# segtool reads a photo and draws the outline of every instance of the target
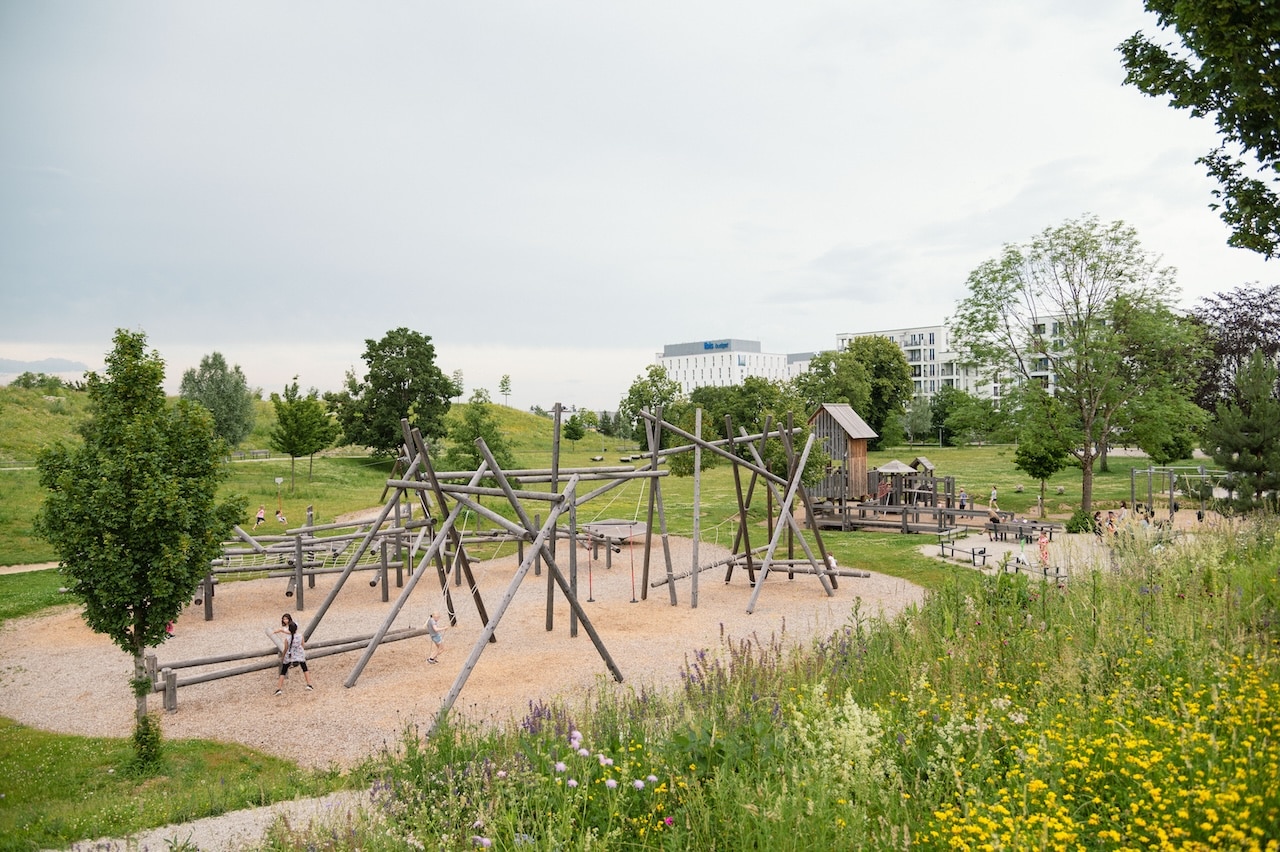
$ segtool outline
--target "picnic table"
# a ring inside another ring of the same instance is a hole
[[[988,521],[985,525],[985,530],[993,540],[1005,541],[1011,536],[1018,540],[1028,543],[1032,543],[1038,540],[1041,532],[1047,533],[1049,540],[1052,541],[1054,532],[1062,528],[1057,525],[1050,523],[1010,520],[1012,521]]]

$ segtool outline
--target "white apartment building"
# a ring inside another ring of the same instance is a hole
[[[961,353],[952,350],[946,325],[925,326],[839,334],[836,345],[841,349],[848,348],[849,342],[857,338],[875,336],[886,337],[902,349],[912,373],[914,395],[931,399],[942,387],[956,387],[975,396],[998,399],[1000,395],[1000,383],[973,367],[963,366]]]
[[[702,386],[731,386],[741,384],[746,377],[755,376],[776,381],[786,381],[806,366],[813,353],[779,354],[761,352],[760,341],[736,339],[717,339],[665,345],[663,351],[655,356],[655,362],[664,368],[669,378],[679,383],[685,395]]]

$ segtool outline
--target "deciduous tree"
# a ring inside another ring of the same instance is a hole
[[[477,438],[483,438],[495,460],[504,470],[515,468],[514,456],[493,414],[491,398],[485,388],[476,388],[463,409],[461,416],[449,431],[450,445],[444,456],[444,465],[451,470],[475,470],[485,458],[475,443]]]
[[[139,750],[155,724],[146,715],[150,684],[144,664],[144,651],[165,641],[167,624],[177,618],[220,550],[220,543],[246,511],[243,498],[217,498],[218,485],[226,477],[225,444],[216,434],[209,411],[185,399],[168,406],[163,389],[164,364],[158,352],[147,352],[144,333],[118,330],[102,376],[90,372],[86,384],[93,416],[81,427],[84,443],[73,449],[59,444],[42,452],[37,462],[41,484],[49,493],[35,520],[36,530],[54,545],[71,592],[83,605],[83,617],[92,630],[105,635],[133,658]]]
[[[1041,417],[1056,439],[1079,460],[1082,472],[1082,507],[1090,510],[1094,470],[1101,449],[1119,426],[1121,413],[1173,390],[1190,375],[1198,351],[1195,337],[1186,323],[1178,323],[1167,302],[1176,293],[1171,270],[1160,268],[1141,246],[1135,230],[1121,221],[1103,226],[1092,216],[1050,228],[1023,245],[1006,245],[1001,257],[982,263],[968,278],[969,296],[960,303],[951,324],[956,345],[984,367],[1013,376],[1024,384],[1051,387],[1054,395],[1028,398],[1053,401],[1055,408]]]
[[[277,422],[270,432],[269,440],[272,449],[289,455],[291,460],[290,490],[294,490],[296,458],[306,456],[310,458],[308,477],[310,481],[314,454],[332,445],[341,430],[335,418],[329,414],[316,389],[311,388],[305,397],[300,394],[296,375],[293,382],[285,387],[283,396],[274,392],[270,396]]]
[[[1274,363],[1280,362],[1280,285],[1251,285],[1203,298],[1193,310],[1192,315],[1202,327],[1209,346],[1199,372],[1200,379],[1194,401],[1202,408],[1211,411],[1224,401],[1241,402],[1236,396],[1236,377],[1241,373],[1255,351],[1259,351]]]
[[[325,399],[335,413],[348,442],[368,447],[377,455],[389,456],[397,453],[403,441],[400,420],[405,417],[428,438],[443,437],[446,433],[444,417],[459,390],[435,363],[435,349],[429,336],[401,327],[388,332],[381,340],[367,339],[363,359],[369,369],[362,381],[348,371],[344,390],[325,394]]]
[[[867,424],[879,434],[891,414],[905,414],[905,404],[913,397],[913,387],[910,367],[902,349],[886,337],[874,335],[852,339],[846,350],[862,365],[868,376],[870,395],[865,412],[854,406]],[[879,440],[871,440],[868,445],[873,449],[879,446]]]
[[[870,411],[871,395],[871,381],[867,367],[850,349],[817,353],[810,361],[807,369],[792,380],[792,384],[803,401],[806,414],[811,414],[824,404],[847,404],[866,419]]]
[[[670,379],[665,369],[659,365],[649,365],[643,375],[637,376],[629,388],[627,394],[620,402],[617,421],[627,423],[632,434],[644,447],[646,434],[644,420],[640,415],[641,411],[655,412],[658,407],[669,407],[678,400],[682,400],[683,396],[680,384],[674,380]]]
[[[1015,451],[1014,463],[1016,467],[1040,482],[1039,501],[1039,514],[1042,519],[1046,516],[1045,499],[1046,481],[1067,466],[1069,457],[1066,448],[1055,440],[1051,432],[1041,429],[1031,429],[1024,432]]]
[[[1219,202],[1210,205],[1233,230],[1227,243],[1272,257],[1280,256],[1280,201],[1276,191],[1280,184],[1280,75],[1277,71],[1277,43],[1280,39],[1280,5],[1256,0],[1145,0],[1144,7],[1156,15],[1161,30],[1173,30],[1181,45],[1157,44],[1139,31],[1118,46],[1127,72],[1124,81],[1150,96],[1168,96],[1170,105],[1199,117],[1213,117],[1224,144],[1197,160],[1220,185],[1212,194]]]
[[[510,375],[504,374],[501,378],[498,386],[499,392],[504,397],[504,405],[508,404],[508,400],[511,393],[512,388]]]
[[[229,368],[223,355],[216,351],[201,359],[199,367],[184,371],[180,387],[180,397],[202,404],[213,416],[216,433],[232,447],[238,445],[252,430],[255,419],[255,401],[259,395],[251,390],[239,365]]]

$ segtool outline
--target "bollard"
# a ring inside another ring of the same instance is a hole
[[[177,676],[171,668],[165,667],[162,672],[162,677],[164,686],[163,697],[163,707],[166,712],[177,712]]]

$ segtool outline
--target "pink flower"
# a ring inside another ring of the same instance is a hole
[[[554,768],[557,773],[561,773],[565,771],[567,767],[563,762],[557,762]]]
[[[643,780],[637,779],[632,782],[633,787],[638,790],[642,790],[645,786],[645,782]]]
[[[615,789],[617,786],[617,781],[611,778],[606,780],[605,784],[608,789]]]
[[[570,788],[575,788],[578,786],[578,782],[574,778],[569,778],[565,784]]]

